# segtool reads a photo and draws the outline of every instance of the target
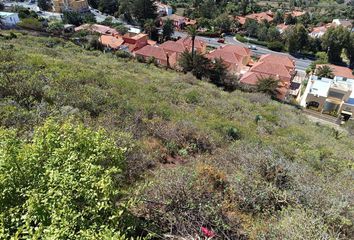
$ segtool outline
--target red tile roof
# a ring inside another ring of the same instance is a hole
[[[262,55],[259,60],[259,61],[271,63],[281,64],[289,68],[295,68],[295,65],[294,60],[287,56],[279,54],[265,54],[267,55]]]
[[[241,77],[240,82],[241,83],[249,85],[257,85],[257,84],[260,78],[261,79],[266,78],[270,76],[271,75],[265,74],[263,74],[255,72],[247,72]]]
[[[192,47],[192,41],[191,37],[184,37],[186,38],[182,38],[177,41],[177,43],[179,43],[183,45],[185,47],[189,49],[193,48]],[[206,44],[205,43],[205,42],[197,38],[195,39],[195,43],[194,47],[197,48],[204,48]]]
[[[164,60],[167,61],[167,57],[165,52],[162,48],[158,47],[155,47],[153,46],[148,45],[140,49],[135,52],[136,55],[140,55],[146,57],[153,57],[160,60]]]
[[[161,46],[164,50],[172,52],[183,53],[186,49],[182,43],[173,41],[167,41],[160,45],[160,48]]]
[[[274,76],[279,77],[281,80],[290,81],[291,77],[291,75],[289,72],[289,71],[284,65],[280,64],[273,63],[267,62],[258,62],[254,64],[250,70],[250,71],[264,74],[268,74]]]
[[[352,70],[346,67],[334,65],[332,64],[320,64],[315,67],[317,68],[321,66],[327,65],[328,66],[332,69],[334,75],[336,76],[348,78],[354,79],[354,75],[352,74]]]
[[[246,17],[238,16],[236,16],[235,19],[237,21],[242,25],[244,25],[246,21]]]
[[[235,54],[231,52],[223,51],[219,49],[215,50],[206,55],[208,57],[206,58],[213,59],[220,58],[225,62],[231,64],[235,64],[239,65],[242,64],[242,57],[239,55]]]
[[[246,15],[245,17],[249,19],[253,19],[259,22],[263,22],[261,21],[265,20],[269,22],[273,21],[273,18],[271,13],[269,12],[260,12],[262,13],[257,13]]]
[[[220,49],[224,51],[229,51],[242,56],[250,56],[251,54],[251,50],[249,48],[240,46],[241,45],[224,45],[226,46],[222,46]]]
[[[99,39],[99,40],[101,44],[111,48],[114,49],[118,49],[124,42],[125,41],[121,38],[119,38],[109,35],[101,35]]]

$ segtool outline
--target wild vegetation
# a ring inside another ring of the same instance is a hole
[[[99,51],[89,51],[63,39],[37,37],[15,33],[3,32],[0,41],[0,238],[105,239],[149,238],[165,240],[168,236],[197,237],[212,235],[217,239],[352,239],[354,235],[354,141],[351,124],[347,126],[348,132],[310,122],[298,109],[273,101],[262,93],[226,92],[203,80],[198,80],[191,75],[162,69],[127,58],[119,58],[112,54],[104,54]]]

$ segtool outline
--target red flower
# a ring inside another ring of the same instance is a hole
[[[215,233],[211,230],[209,230],[209,229],[205,227],[201,227],[201,230],[205,237],[210,238],[214,237],[215,235]]]

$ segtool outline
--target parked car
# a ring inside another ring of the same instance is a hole
[[[248,48],[252,50],[257,50],[257,47],[254,45],[249,45]]]

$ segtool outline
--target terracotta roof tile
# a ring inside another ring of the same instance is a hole
[[[274,76],[279,76],[280,79],[285,80],[290,80],[291,78],[291,76],[288,69],[283,65],[281,64],[272,63],[268,62],[258,62],[254,64],[250,70],[250,71],[264,74],[268,74]]]
[[[154,47],[154,46],[147,45],[140,49],[135,52],[136,55],[140,55],[146,57],[155,57],[156,59],[163,60],[167,61],[167,57],[165,52],[162,48],[158,47]]]
[[[259,61],[271,63],[281,64],[289,68],[295,68],[295,65],[294,60],[287,56],[278,54],[265,54],[267,55],[262,55],[259,60]]]
[[[101,38],[100,36],[99,40],[103,46],[104,45],[113,49],[118,49],[124,42],[124,40],[122,38],[118,38],[110,35],[101,35]]]
[[[182,43],[173,41],[168,41],[164,42],[164,43],[160,45],[164,50],[172,52],[183,53],[186,49]]]

